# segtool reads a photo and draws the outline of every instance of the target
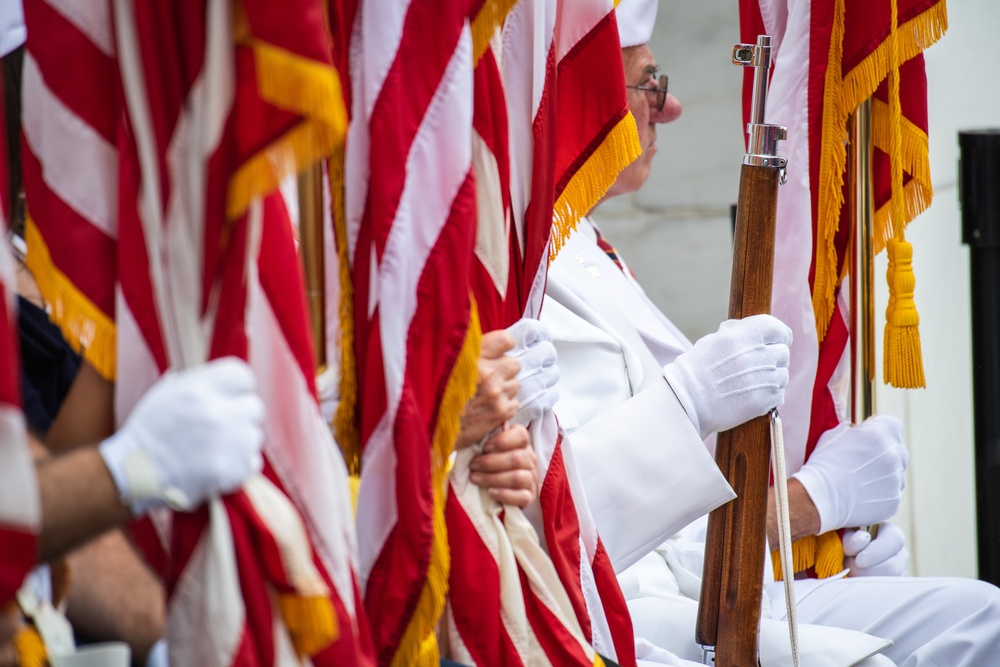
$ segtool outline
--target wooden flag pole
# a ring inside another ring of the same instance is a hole
[[[324,260],[322,164],[318,162],[300,172],[298,178],[299,228],[300,254],[303,266],[305,289],[310,318],[310,322],[317,370],[321,372],[327,366],[326,349]]]

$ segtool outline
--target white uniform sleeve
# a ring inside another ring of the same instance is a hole
[[[602,416],[587,422],[568,437],[597,527],[616,571],[621,572],[690,522],[736,496],[709,454],[683,409],[666,382],[657,382]]]

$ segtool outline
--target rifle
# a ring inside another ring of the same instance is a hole
[[[716,462],[738,496],[733,501],[713,511],[709,517],[696,638],[703,651],[703,662],[728,667],[745,667],[758,664],[758,633],[762,598],[770,456],[770,415],[764,415],[717,435]],[[737,44],[733,50],[733,64],[755,68],[748,147],[741,170],[735,228],[729,318],[740,318],[770,312],[772,287],[777,190],[784,177],[786,160],[777,155],[777,141],[785,139],[785,127],[763,124],[771,60],[770,36],[760,35],[756,44]]]

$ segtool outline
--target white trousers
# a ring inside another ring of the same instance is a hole
[[[797,612],[801,622],[853,629],[893,640],[895,644],[883,653],[901,667],[951,667],[1000,665],[1000,589],[987,582],[958,578],[902,577],[856,577],[826,583],[813,580],[796,582]],[[768,587],[772,601],[778,599],[778,583]],[[784,618],[783,603],[780,611],[772,604],[773,616]]]
[[[1000,589],[981,581],[953,578],[871,577],[819,582],[813,580],[796,582],[798,620],[802,624],[849,629],[892,640],[894,644],[882,654],[859,664],[867,666],[896,664],[900,667],[951,667],[1000,665]],[[640,597],[628,600],[636,636],[667,649],[682,659],[700,662],[700,650],[693,641],[698,602],[679,594]],[[773,636],[761,638],[761,659],[764,666],[791,664],[779,653],[787,643],[787,633],[784,629],[784,604],[780,583],[768,585],[768,594],[773,603],[773,619],[763,621],[762,632]],[[822,663],[830,650],[824,645],[830,638],[812,637],[800,629],[800,650],[803,665]]]

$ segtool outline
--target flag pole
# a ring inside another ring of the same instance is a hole
[[[873,201],[871,117],[871,97],[860,103],[850,118],[849,144],[851,171],[851,240],[850,285],[851,413],[852,423],[859,424],[874,414],[875,405],[874,390],[875,367],[873,233],[874,210]],[[861,527],[875,537],[878,532],[878,524]]]
[[[322,372],[327,365],[326,352],[324,267],[324,258],[322,164],[318,161],[298,174],[299,229],[300,253],[303,266],[305,289],[309,314],[317,372]]]
[[[850,123],[850,162],[853,167],[851,188],[852,204],[851,211],[852,223],[850,277],[851,306],[850,327],[852,395],[851,416],[856,425],[872,415],[875,407],[874,390],[875,364],[874,323],[874,309],[873,224],[874,214],[871,166],[872,152],[871,127],[871,102],[870,97],[860,104],[853,114]]]

